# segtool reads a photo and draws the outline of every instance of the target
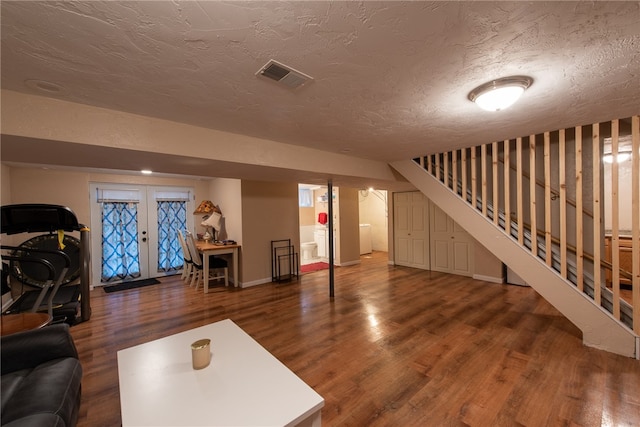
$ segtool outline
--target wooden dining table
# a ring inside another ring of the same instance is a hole
[[[238,254],[241,246],[236,244],[228,244],[226,245],[218,244],[202,240],[196,240],[196,246],[198,250],[203,256],[204,289],[204,293],[208,293],[209,287],[209,255],[217,255],[230,254],[232,255],[233,281],[233,285],[237,287],[241,285],[238,278]]]

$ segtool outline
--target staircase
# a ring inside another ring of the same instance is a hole
[[[545,260],[547,255],[545,238],[537,232],[536,239],[536,244],[533,245],[531,234],[531,230],[525,226],[523,229],[523,240],[522,245],[530,251],[534,248],[537,253],[538,258]],[[506,219],[504,211],[497,211],[497,225],[503,231],[509,229],[512,239],[518,239],[519,235],[519,224],[514,219],[509,219],[510,223],[510,227],[506,228]],[[621,299],[620,304],[620,321],[633,330],[633,307],[625,301]],[[601,306],[610,313],[613,313],[614,299],[613,292],[606,287],[601,285],[600,287],[601,299]],[[561,272],[562,264],[560,249],[560,245],[556,242],[552,242],[551,249],[551,267],[557,272]],[[578,267],[572,259],[566,259],[567,266],[566,279],[577,287],[579,280]],[[584,292],[593,300],[595,293],[593,276],[587,272],[583,272],[582,283]],[[491,203],[487,203],[487,217],[496,223],[494,215],[496,211]],[[476,208],[478,211],[482,210],[482,202],[481,198],[476,198]],[[467,196],[466,200],[471,200],[472,194],[467,188]],[[458,183],[458,194],[462,194],[463,189]],[[449,172],[449,179],[453,178]]]
[[[501,146],[497,143],[391,163],[394,168],[470,234],[516,273],[582,331],[584,345],[640,359],[640,266],[635,266],[634,271],[614,274],[611,290],[603,282],[602,268],[592,268],[603,261],[600,252],[601,238],[604,234],[600,212],[600,195],[605,190],[593,187],[593,218],[585,220],[582,190],[583,173],[589,174],[589,179],[600,185],[602,137],[598,133],[600,124],[589,127],[593,148],[588,152],[595,160],[592,173],[588,168],[582,169],[582,127],[569,130],[565,130],[506,141]],[[565,166],[575,170],[575,196],[578,201],[574,216],[567,214],[567,188],[573,187],[566,180]],[[638,115],[628,120],[634,153],[640,153],[640,129]],[[620,274],[633,279],[632,304],[621,298]],[[634,261],[640,258],[640,226],[637,212],[633,214]],[[619,129],[624,129],[618,120],[607,123],[605,133],[615,134],[614,149],[618,150]],[[555,180],[550,178],[553,141],[558,143],[557,176]],[[536,166],[536,140],[544,141],[544,155],[537,158],[544,164]],[[577,225],[574,239],[578,241],[578,249],[574,252],[568,228],[575,221]],[[594,256],[588,255],[584,250],[583,239],[593,240]],[[640,181],[637,154],[633,158],[633,178]],[[544,170],[544,182],[540,185],[535,178],[536,170]],[[638,207],[639,190],[635,184],[632,205]],[[578,154],[573,156],[565,149],[568,140]],[[617,185],[618,165],[614,164],[612,182]],[[542,230],[535,226],[537,216],[544,216]],[[618,236],[617,221],[613,221],[612,236]],[[515,158],[516,168],[511,172],[510,154]],[[613,214],[617,214],[618,202],[614,197]],[[583,227],[583,222],[591,222],[597,226]],[[525,223],[527,213],[533,225]],[[544,192],[544,197],[535,196],[539,192]],[[527,172],[522,164],[530,164]],[[559,218],[559,226],[551,221]],[[618,269],[615,258],[612,268]]]

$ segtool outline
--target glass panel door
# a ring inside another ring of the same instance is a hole
[[[147,198],[149,202],[149,210],[148,214],[150,227],[154,223],[155,233],[149,234],[149,246],[150,250],[149,257],[149,268],[153,277],[175,274],[183,268],[183,255],[176,231],[189,229],[193,221],[191,195],[194,193],[187,188],[167,187],[149,187],[147,191]]]
[[[193,227],[193,216],[187,214],[193,210],[193,191],[188,188],[145,186],[129,186],[118,184],[91,184],[91,224],[92,260],[92,285],[102,285],[179,273],[183,264],[182,252],[177,235],[177,229],[185,230]]]
[[[101,281],[106,283],[120,280],[135,279],[141,277],[141,271],[138,235],[138,203],[128,202],[107,201],[102,203],[102,218],[101,237],[102,243],[101,260]]]

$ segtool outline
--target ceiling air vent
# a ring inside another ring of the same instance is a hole
[[[256,74],[273,80],[291,89],[295,89],[300,87],[313,80],[313,78],[303,73],[274,60],[271,60],[261,68]]]

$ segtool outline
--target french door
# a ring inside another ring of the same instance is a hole
[[[177,235],[177,230],[193,229],[193,189],[183,187],[169,187],[95,183],[90,186],[91,202],[92,285],[102,285],[174,274],[182,269],[183,256]]]

